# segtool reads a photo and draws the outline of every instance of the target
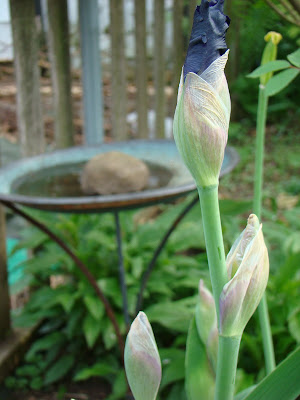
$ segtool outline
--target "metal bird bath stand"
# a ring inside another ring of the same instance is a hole
[[[127,296],[119,214],[121,211],[170,201],[196,190],[193,179],[181,160],[174,142],[166,140],[148,141],[139,140],[107,144],[91,147],[77,147],[25,159],[0,169],[0,202],[27,220],[49,236],[53,240],[68,254],[86,277],[105,307],[107,314],[113,325],[117,336],[120,349],[122,354],[124,342],[112,308],[109,302],[102,292],[88,268],[76,255],[73,250],[45,225],[28,214],[18,206],[22,205],[51,212],[88,213],[113,212],[115,220],[119,266],[119,276],[123,302],[123,310],[125,322],[129,327],[130,319],[128,309]],[[165,171],[167,177],[155,188],[149,188],[140,192],[98,196],[74,195],[65,196],[61,194],[51,193],[47,190],[47,176],[58,177],[64,174],[71,173],[78,180],[82,165],[96,155],[111,151],[119,151],[137,157],[145,162],[158,167],[157,174],[151,178],[160,179],[159,175]],[[169,237],[179,223],[198,201],[197,194],[170,225],[160,242],[143,274],[136,305],[136,314],[142,308],[143,293],[156,262]],[[238,162],[238,156],[233,148],[227,147],[221,173],[221,177],[231,171]],[[44,187],[40,187],[42,182],[46,182]]]

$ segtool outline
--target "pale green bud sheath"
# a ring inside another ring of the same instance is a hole
[[[202,279],[199,283],[199,299],[196,306],[195,315],[196,324],[198,333],[201,340],[205,346],[208,358],[212,368],[215,373],[216,371],[217,360],[218,342],[218,335],[217,320],[216,309],[213,296],[209,290],[206,287]]]
[[[246,228],[233,246],[227,257],[227,263],[228,273],[230,280],[224,287],[220,297],[220,321],[219,328],[221,336],[241,336],[246,325],[256,309],[261,299],[266,288],[269,274],[269,265],[268,252],[264,240],[262,232],[262,228],[256,216],[253,214],[248,218],[248,223]]]
[[[155,400],[157,395],[161,379],[161,363],[156,343],[152,329],[147,317],[143,312],[139,312],[131,326],[126,340],[124,356],[125,369],[129,385],[135,400]]]
[[[181,78],[181,83],[179,88],[178,101],[174,118],[173,132],[177,147],[185,163],[189,169],[196,182],[198,187],[207,187],[217,185],[227,143],[229,119],[230,115],[230,100],[228,88],[224,73],[224,69],[228,56],[228,50],[225,54],[217,59],[200,75],[191,72],[187,74],[185,84]]]

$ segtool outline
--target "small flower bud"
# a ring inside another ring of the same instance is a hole
[[[230,97],[224,71],[228,56],[227,47],[225,41],[225,33],[228,28],[230,20],[223,13],[223,0],[212,1],[202,0],[201,5],[196,8],[191,36],[187,56],[183,69],[178,92],[177,105],[174,118],[173,131],[177,147],[185,163],[199,187],[204,187],[218,184],[219,177],[227,141],[230,112]]]
[[[196,324],[198,333],[201,340],[206,348],[207,354],[210,361],[214,370],[216,366],[218,345],[218,339],[217,318],[215,304],[214,299],[211,292],[206,288],[202,279],[201,278],[199,285],[199,300],[196,306],[195,315]]]
[[[135,400],[155,400],[157,395],[161,379],[161,363],[157,347],[152,329],[147,317],[143,312],[139,312],[139,313],[133,322],[127,336],[124,355],[125,367],[128,382]]]
[[[277,48],[279,43],[282,39],[282,35],[279,33],[273,31],[269,31],[265,36],[264,39],[267,43],[263,52],[261,63],[261,65],[263,65],[271,61],[272,61],[276,60],[277,56]],[[260,77],[260,83],[265,86],[266,84],[272,76],[274,72],[270,72],[265,74]]]
[[[250,318],[256,309],[262,297],[267,285],[269,270],[269,265],[268,252],[264,242],[262,231],[262,225],[260,225],[257,217],[253,214],[249,216],[247,227],[235,242],[227,257],[226,261],[229,281],[224,287],[220,297],[220,322],[219,326],[220,334],[224,336],[238,336],[242,335],[244,329]]]

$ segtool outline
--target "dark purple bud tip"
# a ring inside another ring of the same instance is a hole
[[[224,0],[202,0],[201,5],[197,6],[194,14],[193,25],[188,49],[186,58],[183,69],[184,79],[189,72],[193,72],[200,75],[209,65],[227,51],[227,47],[225,39],[225,35],[230,23],[230,18],[223,14]]]

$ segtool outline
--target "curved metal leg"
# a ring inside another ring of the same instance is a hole
[[[116,212],[114,214],[115,218],[116,230],[117,246],[119,262],[119,277],[122,296],[123,311],[125,323],[128,329],[130,322],[129,312],[128,309],[127,290],[125,278],[124,260],[123,258],[122,243],[121,230],[120,225],[119,214],[120,213]]]
[[[138,296],[136,307],[136,315],[141,310],[143,301],[143,294],[146,287],[148,281],[153,270],[158,257],[163,249],[169,237],[181,221],[189,211],[193,208],[195,204],[199,202],[198,193],[187,206],[183,209],[179,215],[173,222],[156,249],[152,258],[142,277],[140,289]]]
[[[12,203],[1,200],[1,203],[12,210],[15,213],[21,216],[39,229],[43,232],[47,234],[56,244],[66,252],[81,271],[85,276],[95,291],[98,298],[100,299],[104,306],[108,317],[113,325],[118,341],[119,347],[121,354],[123,360],[124,348],[124,341],[117,321],[113,310],[109,302],[98,285],[96,280],[91,273],[88,268],[61,239],[46,226],[22,210],[12,204]]]

